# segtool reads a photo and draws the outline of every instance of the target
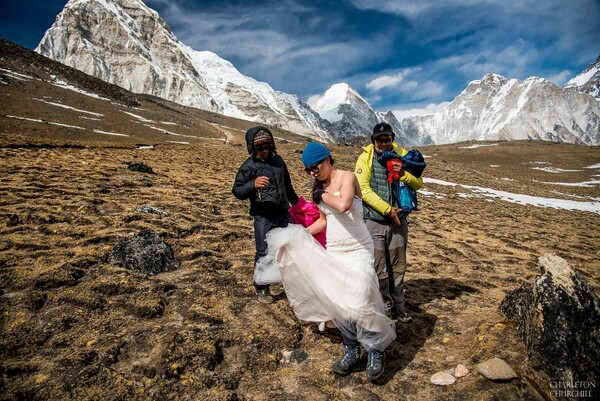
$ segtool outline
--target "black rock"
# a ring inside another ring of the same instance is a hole
[[[537,384],[547,387],[547,392],[560,398],[559,390],[577,385],[581,388],[586,385],[599,384],[600,362],[600,309],[598,299],[590,287],[576,270],[572,269],[564,259],[553,255],[545,255],[538,259],[542,274],[537,276],[533,285],[525,285],[509,293],[500,305],[500,311],[507,317],[518,322],[518,332],[527,346],[529,362],[534,371],[545,372],[546,376],[539,375],[543,382]]]
[[[115,247],[109,257],[109,262],[115,264],[120,265],[128,269],[138,272],[150,275],[154,275],[161,272],[173,270],[177,268],[180,264],[175,259],[173,249],[167,244],[161,240],[157,233],[150,229],[145,229],[140,232],[131,238],[123,240]]]
[[[139,162],[130,162],[126,168],[127,170],[141,172],[145,173],[154,174],[154,173],[153,169],[149,166],[143,163]]]

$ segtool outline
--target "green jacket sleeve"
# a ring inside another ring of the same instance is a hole
[[[364,151],[357,160],[354,173],[357,177],[362,194],[362,200],[382,215],[386,215],[390,213],[391,205],[379,197],[373,190],[370,185],[371,173],[371,166],[368,159],[369,154]]]

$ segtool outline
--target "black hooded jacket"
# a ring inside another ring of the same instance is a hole
[[[272,132],[263,125],[249,129],[246,133],[246,144],[250,156],[240,167],[236,175],[232,190],[233,195],[240,200],[250,199],[250,214],[268,217],[287,213],[290,203],[297,204],[298,196],[293,188],[288,170],[284,161],[276,152]],[[253,144],[254,137],[261,130],[267,132],[271,138],[272,147],[269,157],[264,161],[256,157]],[[254,179],[260,176],[266,176],[270,179],[267,188],[254,189]]]

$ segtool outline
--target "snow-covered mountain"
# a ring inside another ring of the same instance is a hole
[[[380,122],[386,122],[392,126],[397,134],[397,140],[401,143],[412,146],[432,143],[427,136],[416,138],[407,138],[402,135],[400,123],[391,111],[385,113],[374,111],[368,102],[354,89],[346,83],[338,83],[333,85],[319,98],[311,102],[312,108],[324,119],[332,122],[332,131],[338,141],[345,143],[368,143],[374,125]]]
[[[583,72],[567,82],[564,87],[567,88],[575,88],[581,92],[589,94],[593,96],[598,100],[600,100],[600,57],[599,55],[595,62],[592,64]]]
[[[413,117],[401,121],[402,134],[409,139],[427,134],[435,144],[442,144],[473,140],[519,140],[530,139],[562,142],[586,145],[600,145],[600,103],[591,96],[580,92],[575,89],[563,89],[549,81],[538,77],[532,77],[522,81],[515,79],[508,79],[496,74],[487,74],[480,80],[472,81],[462,93],[443,109],[433,115]]]
[[[598,99],[600,59],[587,70],[561,88],[545,80],[535,77],[520,81],[491,74],[471,83],[453,102],[434,115],[408,118],[399,122],[392,112],[383,113],[375,111],[363,97],[345,83],[335,84],[310,106],[294,95],[273,90],[268,84],[243,75],[229,62],[208,51],[196,51],[180,42],[159,15],[140,0],[70,0],[35,50],[43,55],[134,92],[158,96],[181,104],[283,128],[293,132],[329,142],[354,143],[367,143],[372,127],[383,120],[393,126],[399,142],[407,146],[414,146],[472,140],[499,140],[538,139],[592,145],[600,144],[600,115]]]
[[[304,102],[296,96],[276,91],[267,84],[242,75],[231,63],[208,51],[196,51],[180,42],[159,15],[139,0],[70,0],[51,27],[45,34],[36,51],[48,57],[136,93],[150,94],[185,105],[283,128],[293,132],[318,138],[327,141],[334,141],[327,129],[328,123],[324,121]]]
[[[336,134],[336,138],[342,142],[352,142],[355,138],[367,136],[368,131],[368,127],[373,127],[378,121],[378,117],[369,104],[355,90],[345,83],[340,83],[332,85],[320,98],[311,104],[312,108],[324,119],[330,121]]]

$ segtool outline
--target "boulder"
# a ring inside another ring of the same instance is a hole
[[[166,243],[161,240],[157,233],[150,229],[145,229],[140,232],[131,238],[125,239],[115,246],[109,257],[109,262],[115,264],[120,265],[128,269],[145,274],[152,275],[177,268],[179,264],[175,259],[173,249]]]
[[[555,255],[547,254],[538,259],[541,272],[532,285],[527,284],[507,294],[500,306],[500,311],[508,318],[517,321],[519,334],[527,346],[529,363],[537,382],[548,394],[556,393],[555,387],[583,383],[599,384],[600,360],[600,311],[598,298],[581,275],[563,259]]]
[[[126,168],[127,170],[141,172],[145,173],[154,174],[154,172],[152,168],[146,164],[139,162],[130,162]]]
[[[507,381],[512,380],[518,377],[517,373],[501,358],[495,357],[477,365],[476,366],[477,371],[485,377],[490,380],[495,381]]]

